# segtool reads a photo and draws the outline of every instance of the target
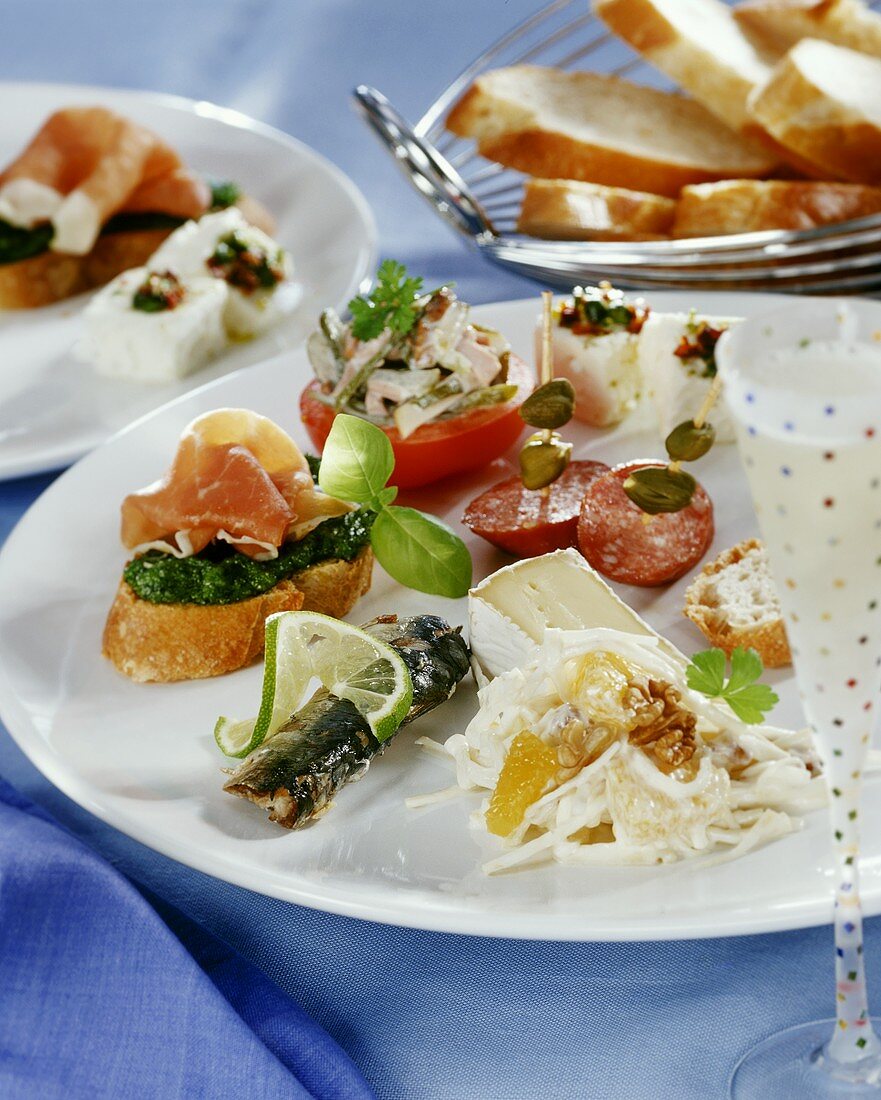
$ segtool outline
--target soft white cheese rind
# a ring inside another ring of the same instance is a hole
[[[541,645],[545,631],[549,629],[578,630],[601,627],[656,640],[659,647],[668,657],[685,665],[687,659],[669,642],[660,636],[617,596],[576,550],[567,549],[523,560],[502,568],[469,592],[469,634],[472,651],[483,672],[490,678],[522,665]]]
[[[660,435],[663,440],[679,424],[694,417],[700,408],[712,383],[712,378],[702,376],[702,361],[683,361],[675,355],[675,350],[688,332],[690,324],[706,321],[713,327],[730,326],[739,322],[739,318],[715,318],[684,313],[659,313],[651,312],[638,336],[638,364],[647,395],[654,405]],[[733,443],[735,439],[734,427],[724,403],[721,399],[714,406],[709,419],[716,429],[716,443]]]
[[[83,312],[86,332],[82,352],[100,374],[145,383],[171,382],[187,376],[221,352],[227,344],[223,320],[227,293],[226,283],[209,277],[188,280],[184,300],[174,309],[151,313],[136,310],[132,304],[134,293],[148,274],[147,268],[135,268],[121,274],[95,296]]]

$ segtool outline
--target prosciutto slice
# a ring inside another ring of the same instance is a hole
[[[270,556],[290,537],[299,537],[327,517],[344,514],[351,506],[315,490],[307,462],[294,441],[272,421],[248,410],[220,409],[197,418],[184,430],[170,468],[161,480],[126,497],[122,505],[121,539],[125,547],[134,550],[147,544],[166,543],[177,548],[185,546],[196,554],[217,537],[235,543],[239,551],[253,557]]]

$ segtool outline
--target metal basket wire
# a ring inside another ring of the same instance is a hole
[[[554,0],[492,44],[447,86],[413,127],[377,89],[362,85],[354,91],[356,105],[413,184],[442,217],[492,261],[549,284],[564,286],[608,278],[622,286],[641,288],[771,290],[805,293],[855,293],[881,290],[881,214],[807,230],[762,232],[715,237],[639,242],[548,241],[517,234],[516,223],[523,195],[524,175],[482,158],[472,143],[448,133],[443,123],[451,106],[478,75],[494,67],[530,63],[569,69],[586,68],[667,89],[673,85],[606,30],[586,7],[586,0]],[[870,7],[881,8],[881,0],[871,0]]]

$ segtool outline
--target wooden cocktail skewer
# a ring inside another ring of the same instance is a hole
[[[694,428],[700,429],[704,424],[721,391],[722,385],[722,380],[721,376],[717,374],[714,378],[700,409],[693,419]],[[681,461],[672,461],[668,468],[672,470],[679,470],[681,467]]]
[[[542,291],[542,351],[540,369],[540,384],[545,385],[553,379],[552,313],[553,307],[553,295],[551,291]],[[552,429],[545,429],[543,435],[545,442],[551,442],[553,437]],[[550,486],[546,486],[539,491],[543,497],[547,498],[550,493]]]

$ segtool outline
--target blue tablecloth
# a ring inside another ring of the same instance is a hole
[[[760,937],[674,944],[612,945],[527,944],[396,929],[309,911],[219,883],[157,855],[102,824],[53,789],[0,730],[0,773],[131,878],[224,941],[285,989],[347,1051],[382,1100],[524,1100],[535,1097],[587,1100],[723,1097],[731,1069],[745,1049],[774,1030],[832,1012],[831,932],[822,929]],[[536,7],[537,0],[452,0],[437,4],[382,0],[156,0],[146,5],[120,0],[30,0],[26,5],[4,0],[0,68],[5,79],[40,79],[150,88],[204,98],[241,109],[285,129],[329,156],[356,180],[376,212],[383,254],[400,258],[429,278],[455,279],[464,298],[478,303],[531,293],[533,285],[487,266],[462,245],[410,189],[349,107],[349,92],[358,81],[373,83],[415,119],[437,90],[485,44]],[[0,538],[52,478],[43,476],[0,485]],[[881,989],[881,950],[873,950],[881,924],[868,922],[870,980]],[[40,1095],[40,1067],[34,1067],[34,1095]]]

